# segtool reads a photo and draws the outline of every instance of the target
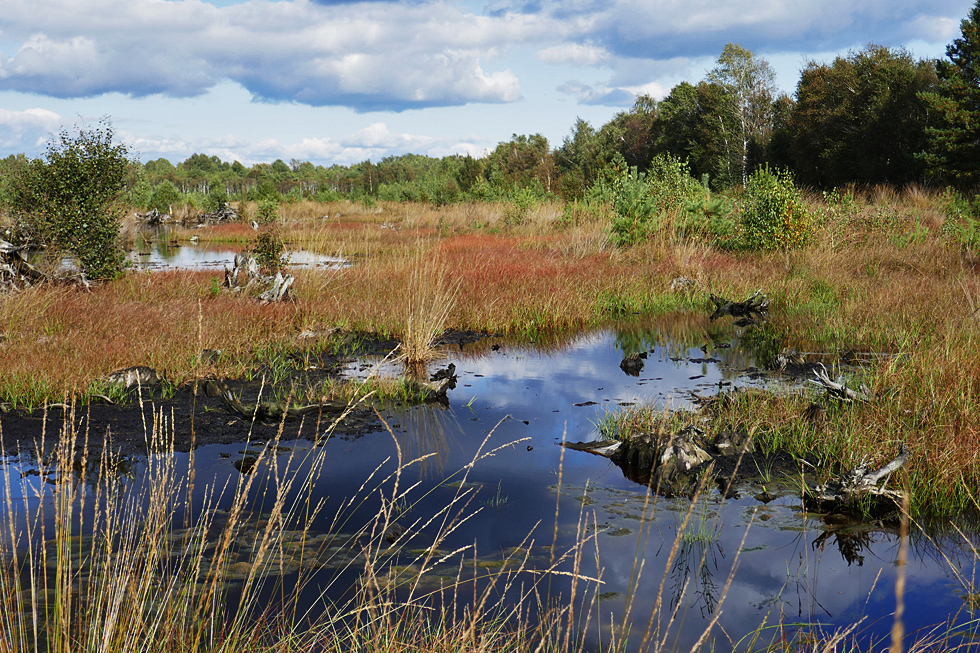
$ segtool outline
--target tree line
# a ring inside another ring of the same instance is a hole
[[[519,191],[571,201],[584,198],[610,169],[632,168],[645,173],[659,156],[670,156],[686,162],[691,175],[715,191],[744,185],[753,171],[767,166],[791,172],[797,184],[824,190],[848,184],[943,185],[971,191],[980,179],[980,64],[980,1],[961,23],[962,36],[948,46],[945,60],[915,60],[906,50],[872,44],[827,63],[809,62],[803,68],[793,97],[777,93],[772,69],[766,61],[736,44],[726,45],[713,70],[699,83],[680,82],[662,101],[645,95],[599,128],[580,118],[560,145],[553,148],[541,134],[515,135],[481,158],[456,155],[440,158],[408,154],[348,165],[317,166],[307,161],[260,163],[250,167],[197,153],[175,165],[165,158],[132,165],[125,182],[131,204],[164,210],[176,203],[211,205],[229,199],[373,199],[450,203],[459,201],[510,198]],[[0,160],[0,194],[7,178],[26,163],[24,155]]]

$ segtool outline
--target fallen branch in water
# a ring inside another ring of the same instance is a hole
[[[903,443],[899,454],[885,465],[868,473],[866,459],[849,472],[843,480],[816,486],[810,498],[820,504],[829,504],[833,508],[847,508],[854,505],[859,500],[866,499],[887,500],[899,504],[905,492],[885,488],[890,476],[908,461],[910,454],[908,447]]]
[[[721,316],[728,315],[737,318],[733,323],[737,326],[746,326],[759,323],[767,318],[770,300],[760,289],[743,302],[734,302],[710,293],[710,299],[716,308],[709,319],[713,321]]]

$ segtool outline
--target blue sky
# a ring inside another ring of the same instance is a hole
[[[808,60],[825,61],[872,43],[908,49],[915,57],[941,57],[974,2],[963,0],[446,0],[369,0],[4,0],[0,9],[0,156],[21,152],[36,156],[53,133],[109,115],[118,135],[144,162],[162,156],[178,163],[197,151],[249,165],[278,159],[346,164],[410,152],[438,156],[464,152],[478,156],[513,134],[541,133],[556,147],[580,117],[599,127],[645,92],[661,100],[677,82],[702,80],[727,42],[738,43],[773,64],[780,89],[792,94],[801,69]]]

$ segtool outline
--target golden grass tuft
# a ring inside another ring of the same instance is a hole
[[[395,312],[400,313],[402,324],[402,334],[398,357],[411,369],[423,368],[433,357],[435,340],[442,333],[459,297],[460,281],[444,260],[420,247],[411,262],[407,292],[396,300]]]

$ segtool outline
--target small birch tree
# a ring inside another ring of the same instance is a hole
[[[718,65],[708,75],[708,81],[722,85],[727,92],[731,108],[740,130],[739,140],[729,140],[729,155],[741,171],[742,186],[748,181],[750,149],[754,146],[763,146],[771,134],[774,114],[775,74],[767,61],[757,57],[750,51],[736,44],[727,43],[717,61]]]

